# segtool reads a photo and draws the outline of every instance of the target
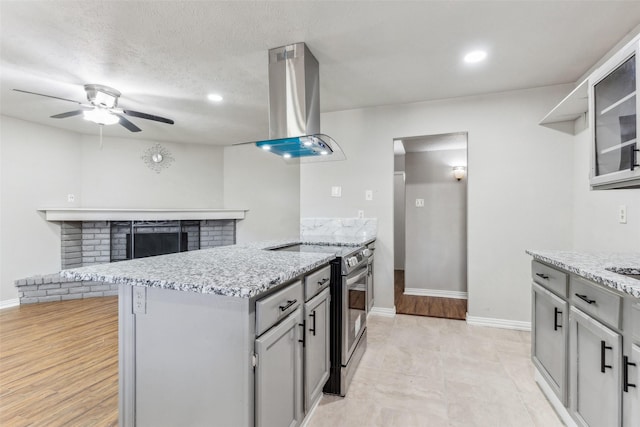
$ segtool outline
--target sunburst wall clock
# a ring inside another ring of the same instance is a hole
[[[146,150],[145,150],[141,158],[149,168],[157,173],[159,173],[164,169],[170,166],[173,161],[175,160],[171,153],[168,149],[164,147],[160,144],[156,144]]]

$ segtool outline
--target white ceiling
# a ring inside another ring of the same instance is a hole
[[[84,83],[99,83],[121,90],[120,107],[172,118],[175,126],[131,118],[143,131],[133,135],[119,125],[104,127],[107,136],[225,145],[268,137],[268,102],[267,49],[305,41],[320,63],[321,101],[322,112],[454,97],[574,82],[640,22],[640,2],[586,1],[335,1],[252,2],[189,1],[4,1],[0,2],[1,46],[1,112],[5,115],[88,134],[98,133],[98,126],[76,117],[55,120],[48,116],[76,109],[73,103],[14,92],[15,88],[85,101]],[[460,58],[470,49],[487,48],[489,55],[487,62],[467,67]],[[211,92],[219,93],[226,99],[217,105],[205,98]]]
[[[454,150],[467,149],[467,133],[448,133],[450,134],[429,135],[406,138],[402,139],[402,143],[405,153],[411,153],[433,151]],[[401,155],[397,151],[395,155]]]

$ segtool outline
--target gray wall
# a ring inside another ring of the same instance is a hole
[[[326,216],[355,217],[358,209],[364,209],[366,217],[378,217],[378,238],[376,256],[376,307],[393,309],[393,244],[393,173],[394,167],[393,140],[409,136],[431,135],[461,132],[468,132],[469,183],[468,188],[468,273],[469,314],[476,317],[530,322],[530,257],[524,253],[527,248],[545,248],[568,249],[572,246],[571,223],[573,219],[573,149],[570,136],[538,125],[538,121],[572,89],[569,85],[557,86],[454,99],[326,113],[322,117],[322,130],[333,137],[345,151],[347,161],[301,166],[301,213],[303,217]],[[343,185],[343,198],[331,198],[330,191],[331,185]],[[374,201],[365,201],[364,192],[368,189],[374,190]]]
[[[231,146],[224,149],[224,206],[248,209],[245,219],[237,222],[237,244],[256,240],[298,238],[300,223],[300,166],[296,164],[287,164],[279,156],[257,149],[254,145]]]
[[[394,175],[394,237],[394,270],[405,270],[405,237],[406,233],[405,222],[405,199],[405,176],[404,172],[395,172]]]
[[[435,290],[462,293],[467,292],[467,251],[466,219],[467,204],[466,177],[458,182],[452,175],[452,165],[466,165],[466,149],[414,152],[406,152],[406,240],[405,289]],[[416,207],[415,199],[424,199],[425,207]]]

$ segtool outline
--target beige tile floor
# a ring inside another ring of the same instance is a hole
[[[466,325],[464,321],[415,316],[398,315],[394,318],[370,316],[368,320],[368,347],[345,398],[324,395],[309,422],[308,427],[376,426],[387,427],[413,427],[554,427],[563,425],[533,379],[533,366],[530,360],[530,332],[525,332]]]

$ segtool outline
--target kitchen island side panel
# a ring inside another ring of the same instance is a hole
[[[253,371],[251,357],[253,350],[254,312],[249,310],[250,299],[178,291],[156,288],[143,288],[126,285],[122,287],[126,303],[120,313],[121,342],[120,355],[122,365],[120,390],[122,403],[121,426],[147,426],[206,425],[253,426]],[[144,295],[144,304],[139,308],[137,301],[141,291]]]

